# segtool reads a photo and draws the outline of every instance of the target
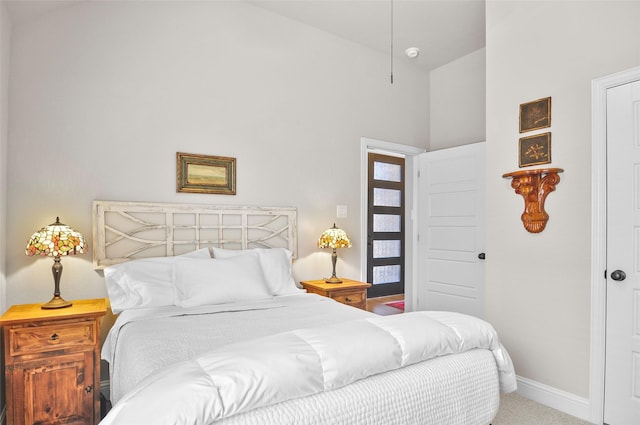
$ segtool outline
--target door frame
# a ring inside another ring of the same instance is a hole
[[[361,263],[360,272],[362,281],[366,280],[366,268],[365,264],[367,257],[367,222],[368,153],[373,152],[392,155],[405,155],[405,160],[405,297],[405,311],[414,311],[417,307],[416,303],[417,299],[417,253],[418,249],[416,213],[418,192],[417,191],[417,176],[418,170],[417,155],[426,152],[426,149],[413,146],[362,137],[360,149],[361,153],[360,164],[361,168],[360,213],[361,230],[360,253]]]
[[[614,87],[640,80],[640,66],[631,69],[596,79],[592,81],[592,216],[591,309],[590,368],[590,419],[602,424],[604,419],[605,360],[606,346],[606,280],[604,273],[606,266],[606,246],[607,172],[606,163],[607,139],[606,124],[607,90]]]

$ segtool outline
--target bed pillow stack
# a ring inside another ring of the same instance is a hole
[[[207,247],[184,255],[173,257],[158,257],[135,260],[105,268],[104,275],[112,309],[115,314],[128,309],[150,307],[172,306],[191,307],[200,305],[264,299],[276,296],[300,293],[302,290],[296,287],[292,274],[292,253],[284,248],[260,248],[245,250],[232,250],[213,248],[213,260]]]
[[[175,270],[176,305],[183,307],[193,307],[201,305],[218,304],[242,301],[248,301],[271,298],[271,295],[267,288],[258,255],[254,253],[247,253],[225,259],[213,259],[206,261],[190,258],[175,258]]]
[[[104,276],[112,310],[116,314],[128,309],[136,308],[175,305],[174,272],[174,265],[176,258],[189,258],[202,260],[211,258],[208,247],[176,257],[157,257],[134,260],[104,268]]]
[[[246,250],[232,250],[213,247],[213,255],[215,259],[222,259],[229,258],[248,253],[254,253],[258,255],[263,273],[268,287],[271,294],[275,296],[288,295],[304,292],[297,287],[292,275],[292,252],[283,248],[257,248]]]

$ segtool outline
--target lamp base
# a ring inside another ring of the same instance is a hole
[[[53,309],[64,308],[72,306],[71,302],[65,300],[56,294],[50,301],[46,303],[41,306],[42,309]]]
[[[343,283],[342,282],[342,280],[341,280],[337,277],[335,275],[330,278],[326,279],[325,280],[326,283],[335,284]]]

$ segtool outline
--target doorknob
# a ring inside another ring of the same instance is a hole
[[[481,260],[485,260],[486,256],[484,252],[478,254],[478,258]]]
[[[615,280],[616,281],[622,281],[626,279],[626,274],[624,271],[620,270],[615,270],[615,271],[611,273],[611,279]]]

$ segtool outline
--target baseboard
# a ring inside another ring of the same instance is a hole
[[[518,386],[517,393],[529,399],[586,421],[591,421],[590,414],[591,410],[589,400],[544,384],[523,377],[517,376],[517,380]]]

